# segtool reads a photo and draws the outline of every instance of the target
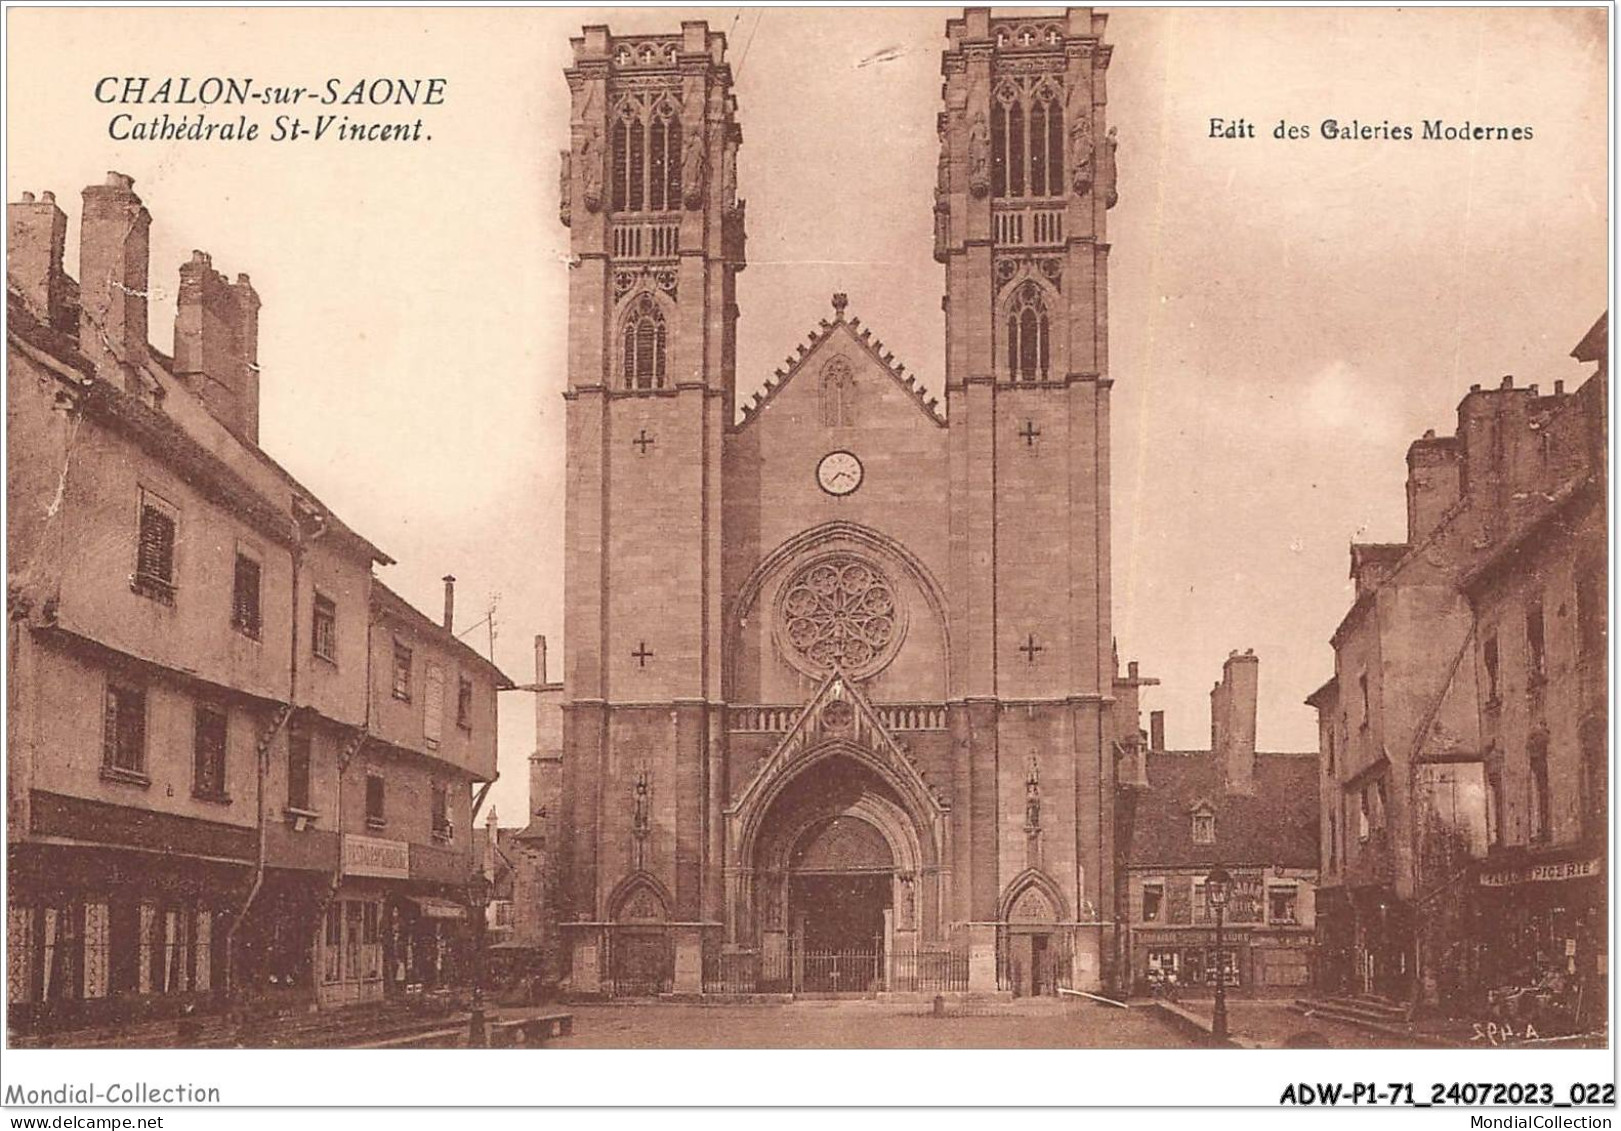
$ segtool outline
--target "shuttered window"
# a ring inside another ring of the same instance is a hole
[[[430,749],[438,748],[442,735],[442,727],[444,707],[444,672],[440,665],[429,663],[426,671],[424,713],[424,739]]]
[[[201,798],[222,799],[226,796],[225,781],[227,732],[227,717],[223,709],[210,704],[201,704],[196,708],[194,736],[194,793]]]
[[[131,585],[136,591],[166,601],[171,601],[176,587],[175,574],[175,550],[178,527],[178,516],[174,508],[153,493],[142,491],[141,496],[135,569]]]
[[[258,561],[248,555],[239,552],[236,557],[234,579],[232,622],[234,628],[255,639],[259,639],[262,629],[261,596],[261,567]]]
[[[104,766],[108,769],[136,775],[145,774],[145,734],[146,696],[143,689],[120,685],[109,685],[106,696],[104,722]]]

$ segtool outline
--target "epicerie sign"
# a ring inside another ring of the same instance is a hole
[[[1504,887],[1524,883],[1552,882],[1570,879],[1598,876],[1602,869],[1602,859],[1587,860],[1539,864],[1524,868],[1485,873],[1480,876],[1480,885],[1492,887]]]
[[[342,850],[343,873],[347,875],[404,879],[409,879],[409,846],[404,842],[346,834],[343,839]]]

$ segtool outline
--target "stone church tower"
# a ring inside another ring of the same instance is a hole
[[[1003,18],[971,8],[948,23],[934,252],[946,270],[946,409],[927,399],[842,297],[750,404],[735,405],[735,274],[744,267],[744,205],[736,197],[737,108],[722,35],[691,21],[676,35],[621,37],[595,26],[573,41],[571,147],[563,153],[562,221],[571,228],[563,734],[558,842],[572,990],[587,993],[764,989],[1005,989],[1027,993],[1111,983],[1114,945],[1115,668],[1110,639],[1106,214],[1114,199],[1113,140],[1105,128],[1106,18],[1087,9]]]

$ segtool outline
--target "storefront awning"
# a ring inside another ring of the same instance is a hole
[[[416,904],[425,917],[436,919],[461,919],[466,917],[466,909],[460,904],[446,899],[424,896],[411,896],[411,901]]]

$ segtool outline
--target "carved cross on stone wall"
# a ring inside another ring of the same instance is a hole
[[[1017,434],[1026,441],[1027,447],[1033,447],[1034,440],[1042,435],[1041,431],[1034,426],[1033,421],[1026,420],[1024,428]]]
[[[632,657],[638,660],[638,667],[645,667],[647,660],[653,658],[654,653],[647,649],[644,641],[639,641],[638,649],[631,653]]]
[[[1045,650],[1043,646],[1039,645],[1035,642],[1033,634],[1028,634],[1026,642],[1017,649],[1026,656],[1027,663],[1034,664],[1037,655],[1042,651]]]
[[[649,447],[656,444],[656,439],[648,435],[645,427],[636,438],[632,440],[633,445],[637,446],[641,455],[645,455]]]

